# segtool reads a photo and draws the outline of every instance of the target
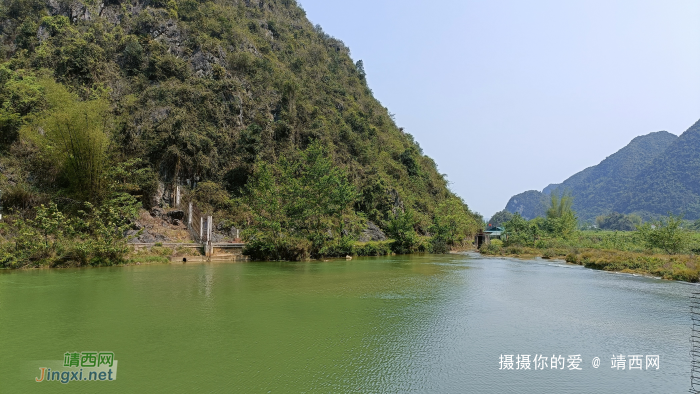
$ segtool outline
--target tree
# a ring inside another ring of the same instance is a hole
[[[475,234],[479,226],[474,217],[470,214],[466,205],[460,198],[450,198],[440,203],[433,218],[433,223],[429,230],[432,235],[433,252],[445,252],[449,251],[449,247],[458,244],[471,237]]]
[[[696,231],[700,231],[700,219],[698,219],[692,224],[691,228]]]
[[[296,151],[292,157],[282,157],[276,166],[259,162],[247,186],[248,202],[254,217],[254,228],[246,232],[244,236],[255,243],[261,254],[277,258],[298,254],[297,252],[287,253],[295,239],[309,241],[311,255],[319,253],[328,241],[337,240],[359,231],[359,218],[353,209],[353,203],[358,198],[358,194],[344,171],[335,165],[325,153],[320,144],[314,143],[304,151]]]
[[[24,124],[29,115],[43,109],[45,104],[44,88],[38,79],[30,75],[24,75],[23,70],[17,71],[12,70],[5,65],[0,65],[0,146],[8,146],[17,139],[20,127]]]
[[[263,237],[268,238],[275,246],[283,235],[283,230],[288,227],[285,218],[283,207],[283,203],[277,181],[274,173],[275,167],[261,161],[256,167],[253,175],[246,186],[248,193],[248,203],[251,209],[255,226],[255,230],[246,232],[244,236],[249,239]]]
[[[614,212],[604,216],[598,216],[596,219],[596,223],[600,229],[623,231],[634,231],[641,223],[641,218],[636,215],[627,215],[615,212]]]
[[[365,80],[366,76],[366,71],[365,73],[364,65],[362,60],[358,60],[355,65],[358,75],[359,76],[361,80]]]
[[[414,252],[418,244],[418,236],[415,230],[415,226],[417,222],[415,215],[412,210],[398,211],[390,222],[388,228],[388,235],[394,240],[391,247],[394,252],[401,254]]]
[[[523,218],[519,213],[515,213],[510,220],[503,224],[507,233],[517,233],[526,231],[529,226],[528,221]]]
[[[352,204],[359,195],[343,170],[333,164],[319,143],[314,143],[302,152],[297,160],[290,160],[283,158],[280,163],[284,187],[282,191],[286,205],[286,212],[291,220],[291,225],[298,230],[303,232],[315,245],[320,246],[326,239],[341,236],[346,224],[343,219],[344,215],[349,215],[348,219],[353,222],[355,218]]]
[[[515,213],[511,219],[503,224],[505,228],[507,238],[504,244],[507,245],[526,245],[534,243],[535,239],[539,233],[539,229],[538,225],[541,220],[542,219],[529,221],[525,220],[519,213]]]
[[[572,210],[573,198],[569,195],[563,195],[559,197],[554,193],[552,192],[550,206],[546,212],[546,220],[544,224],[545,227],[548,232],[556,236],[567,238],[573,234],[577,228],[577,220],[576,213]]]
[[[45,91],[50,110],[26,130],[27,137],[37,143],[48,157],[52,158],[61,169],[63,174],[71,186],[73,194],[80,199],[98,203],[104,196],[107,164],[108,128],[108,103],[101,99],[86,101],[80,101],[62,85],[45,78],[41,82]]]
[[[688,231],[682,228],[682,217],[669,214],[668,220],[660,220],[653,222],[648,222],[638,227],[637,232],[647,248],[652,249],[657,248],[662,250],[669,254],[676,254],[687,248],[689,240],[689,235]]]

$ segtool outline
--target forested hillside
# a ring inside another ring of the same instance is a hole
[[[697,124],[680,137],[664,131],[656,132],[634,138],[628,145],[608,157],[597,165],[588,168],[572,176],[560,184],[549,184],[542,192],[530,191],[512,197],[505,209],[512,213],[520,211],[523,216],[529,218],[542,216],[550,194],[570,194],[573,198],[573,208],[577,213],[580,222],[593,223],[598,216],[614,213],[634,213],[646,219],[665,215],[670,212],[677,214],[685,214],[689,220],[698,217],[699,194],[697,188],[698,160],[700,133]]]
[[[695,220],[700,218],[700,121],[698,121],[679,137],[661,154],[656,157],[650,165],[637,175],[629,188],[629,193],[615,205],[615,209],[622,213],[647,212],[653,215],[665,215],[669,212],[684,215],[685,219]]]
[[[5,211],[30,219],[41,204],[56,203],[58,211],[68,216],[86,202],[99,207],[121,193],[138,198],[140,207],[173,206],[175,185],[182,185],[183,193],[227,223],[246,229],[249,239],[289,246],[292,239],[304,240],[312,245],[291,257],[320,253],[325,244],[356,234],[369,219],[399,240],[399,251],[415,249],[414,235],[439,235],[437,244],[452,243],[476,230],[481,221],[448,189],[446,180],[409,134],[396,126],[390,113],[371,95],[361,59],[353,63],[348,47],[308,21],[302,8],[293,0],[164,1],[2,0],[0,15],[0,130],[1,134],[0,183]],[[306,197],[293,206],[289,197]],[[12,240],[12,232],[4,231],[5,241]]]
[[[631,183],[655,158],[666,150],[678,137],[665,131],[660,131],[641,136],[635,138],[626,146],[608,157],[595,166],[590,167],[574,175],[555,187],[550,187],[547,194],[554,193],[558,194],[569,193],[574,197],[573,207],[581,221],[593,222],[596,217],[613,211],[619,208],[622,201],[629,196]]]

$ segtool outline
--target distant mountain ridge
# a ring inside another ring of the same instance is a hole
[[[506,210],[513,213],[518,212],[524,217],[528,219],[544,215],[551,193],[560,194],[567,193],[572,195],[574,199],[573,207],[582,222],[593,222],[597,216],[612,212],[635,213],[647,219],[664,215],[669,212],[685,215],[686,219],[696,219],[700,217],[700,120],[679,137],[665,131],[654,132],[634,138],[628,145],[606,158],[597,165],[589,167],[573,175],[560,184],[550,184],[540,192],[532,190],[521,193],[512,197],[506,206]]]
[[[686,219],[700,219],[700,119],[678,138],[660,155],[654,158],[651,164],[636,176],[625,197],[619,200],[615,209],[624,213],[629,212],[648,212],[655,215],[664,215],[670,212],[677,214],[684,214]]]

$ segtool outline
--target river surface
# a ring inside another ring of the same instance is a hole
[[[0,393],[44,392],[161,393],[222,392],[257,393],[682,393],[690,389],[690,338],[689,294],[699,288],[689,284],[597,271],[553,261],[486,258],[474,254],[400,256],[321,262],[213,263],[150,265],[106,268],[0,271]],[[101,382],[34,382],[40,371],[28,370],[36,360],[63,360],[64,352],[113,351],[118,362],[117,380]],[[502,370],[499,356],[513,355],[515,369],[518,355],[563,356],[566,369],[541,369]],[[659,355],[659,367],[639,370],[629,370],[629,355]],[[612,354],[625,356],[625,370],[612,369]],[[571,355],[581,355],[580,370],[568,370]],[[592,368],[593,357],[600,357],[600,368]]]

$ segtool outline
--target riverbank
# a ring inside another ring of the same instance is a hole
[[[679,254],[675,255],[646,253],[627,251],[584,248],[560,249],[543,249],[517,246],[504,247],[491,245],[490,247],[481,248],[480,253],[487,256],[503,256],[525,258],[540,257],[546,259],[555,258],[564,260],[569,263],[581,265],[588,268],[617,272],[643,274],[670,280],[677,280],[695,283],[699,282],[700,272],[700,261],[696,255],[689,255]]]
[[[59,258],[60,251],[55,252],[51,255],[45,256],[41,259],[22,261],[15,260],[13,264],[0,264],[0,269],[21,269],[54,268],[100,267],[111,266],[122,266],[148,264],[161,264],[168,263],[176,259],[186,258],[195,260],[204,256],[201,248],[185,247],[181,244],[156,243],[151,245],[142,245],[126,244],[124,255],[118,258],[95,260],[77,259],[70,256]],[[395,254],[391,248],[393,240],[380,241],[355,242],[342,249],[328,251],[329,253],[317,259],[308,259],[322,261],[335,258],[373,256],[390,256]]]

